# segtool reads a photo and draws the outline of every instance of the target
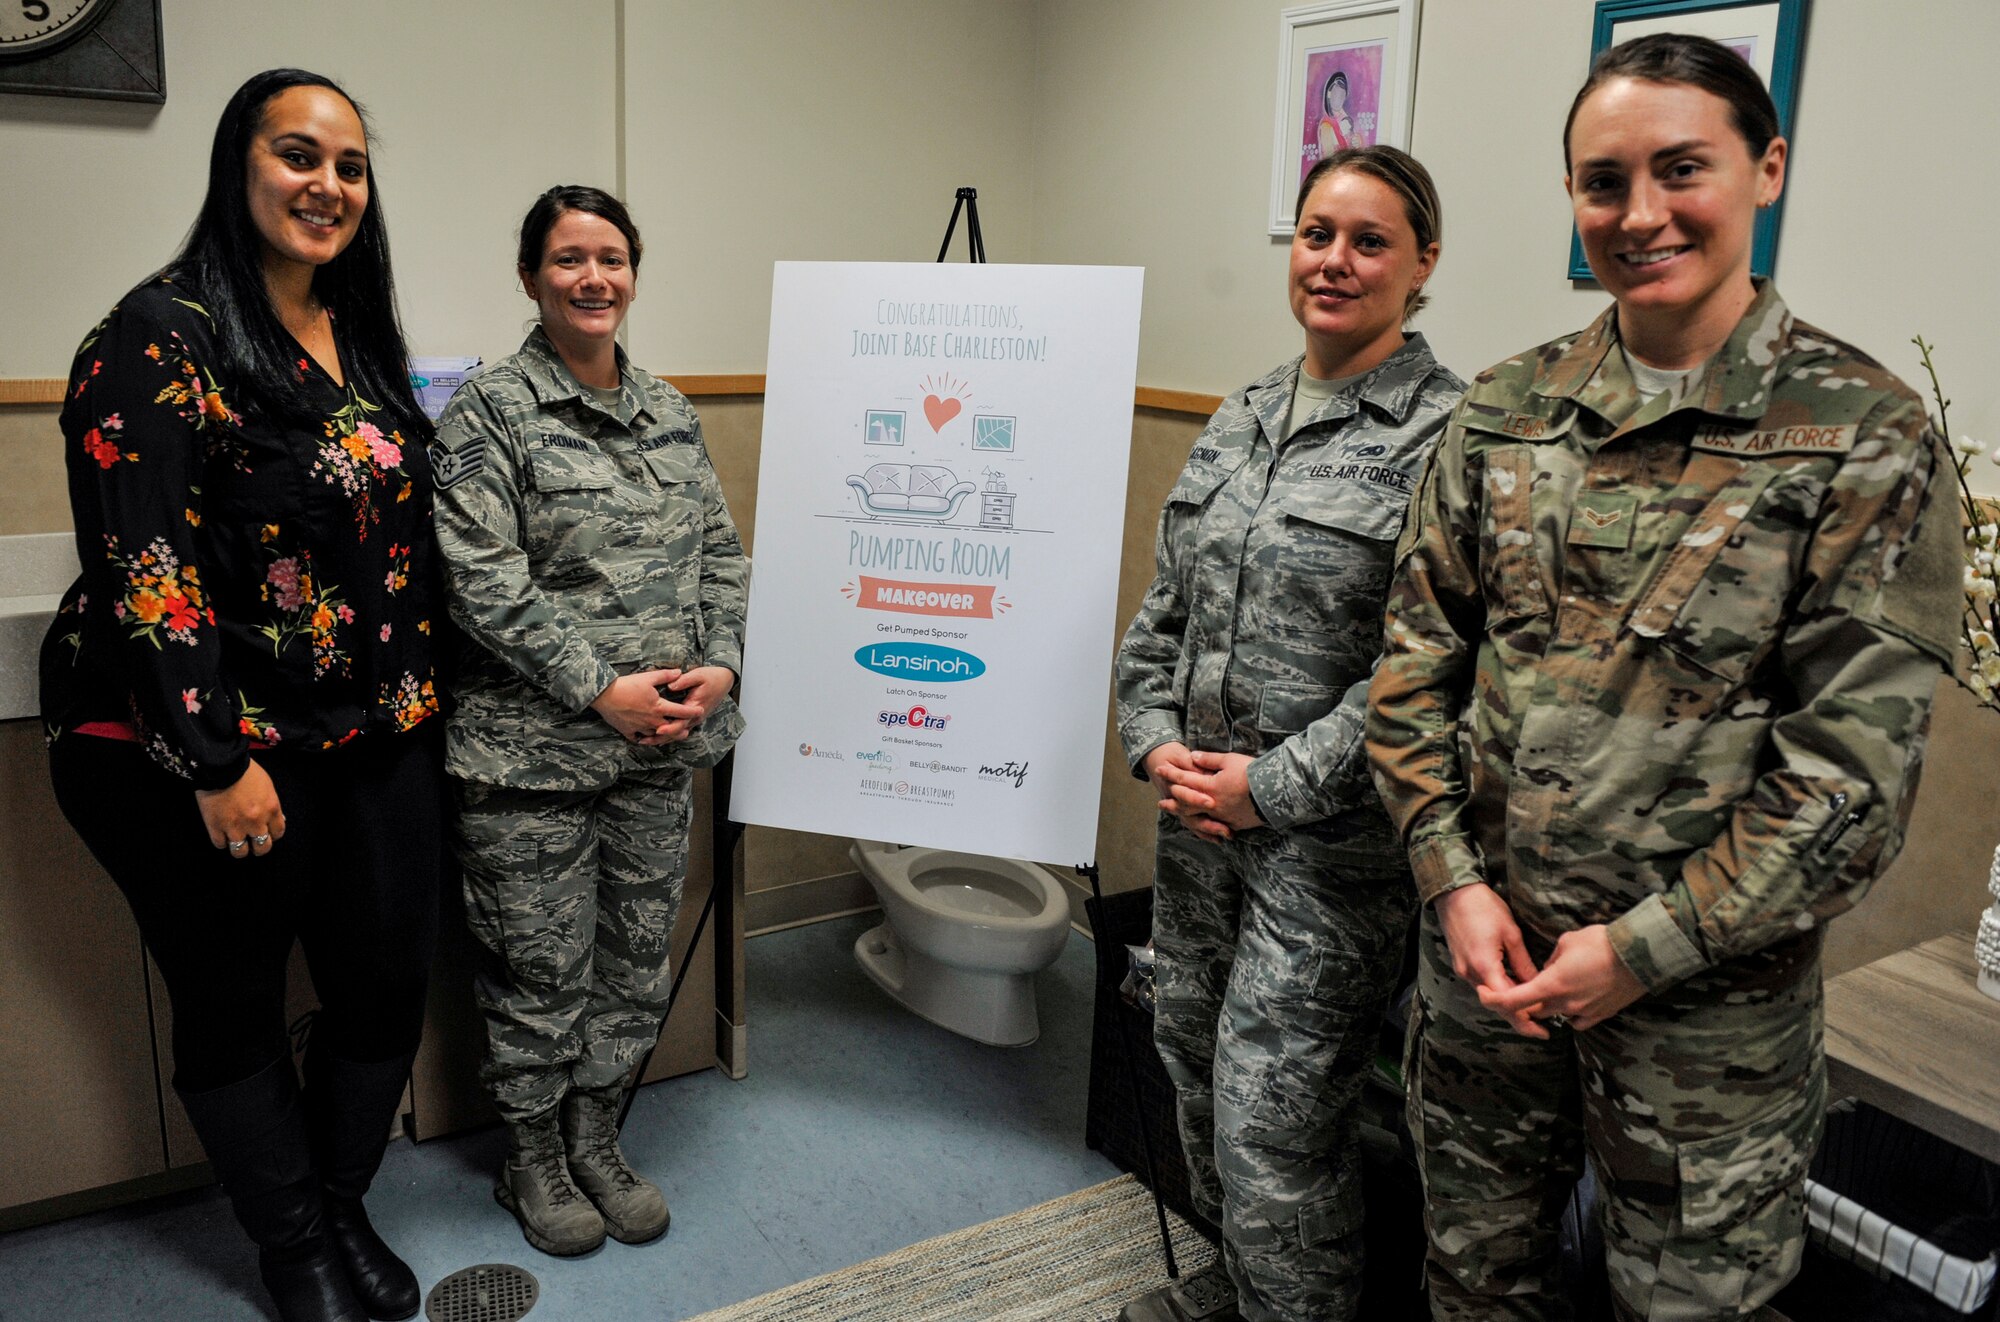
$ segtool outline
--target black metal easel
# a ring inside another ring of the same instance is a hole
[[[982,263],[987,261],[977,209],[977,190],[971,187],[960,187],[956,190],[954,207],[936,260],[940,263],[944,261],[954,235],[961,211],[965,214],[967,222],[968,246],[968,261]]]
[[[1129,1028],[1123,1015],[1114,1010],[1121,1061],[1131,1095],[1140,1139],[1147,1183],[1152,1193],[1163,1254],[1169,1279],[1178,1280],[1179,1273],[1154,1162],[1149,1125],[1144,1111],[1134,1049],[1129,1039]],[[936,261],[944,262],[962,212],[967,217],[968,261],[982,264],[987,261],[977,207],[977,190],[972,187],[959,187],[955,194],[955,202]],[[1105,910],[1099,871],[1094,863],[1076,865],[1075,871],[1089,879],[1099,914]]]
[[[663,1038],[682,985],[691,967],[722,887],[732,883],[734,856],[744,830],[742,825],[730,820],[727,809],[733,766],[733,750],[714,767],[711,779],[711,872],[710,885],[690,941],[671,986],[659,1032],[625,1089],[619,1112],[617,1128],[621,1134],[640,1085]]]
[[[1129,1026],[1125,1017],[1115,1005],[1112,1010],[1121,1063],[1132,1100],[1147,1182],[1153,1197],[1159,1234],[1169,1280],[1179,1280],[1179,1273],[1154,1160],[1149,1124],[1142,1100],[1135,1052],[1129,1038]],[[1076,865],[1075,870],[1089,880],[1097,914],[1101,917],[1106,912],[1099,871],[1095,863]],[[1105,933],[1095,933],[1097,940],[1109,939]]]

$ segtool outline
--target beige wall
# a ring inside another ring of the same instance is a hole
[[[1296,349],[1299,332],[1282,307],[1285,245],[1263,234],[1279,0],[705,0],[676,4],[614,0],[492,0],[476,9],[373,1],[207,0],[167,11],[169,105],[156,109],[0,95],[0,229],[10,260],[0,377],[61,375],[74,341],[111,300],[170,253],[200,198],[207,139],[226,92],[254,69],[294,61],[338,76],[370,107],[381,135],[377,163],[400,263],[404,314],[418,352],[502,355],[516,344],[530,308],[509,281],[513,228],[532,195],[556,179],[626,187],[651,244],[628,338],[637,361],[664,372],[761,372],[773,259],[912,260],[933,255],[957,184],[977,186],[993,259],[1140,264],[1148,269],[1140,381],[1222,394]],[[1982,67],[2000,45],[2000,7],[1987,0],[1840,0],[1815,6],[1805,59],[1795,169],[1777,277],[1795,309],[1913,375],[1913,332],[1938,340],[1962,431],[2000,441],[2000,399],[1981,369],[2000,352],[2000,325],[1989,314],[1995,263],[1969,224],[2000,202],[2000,170],[1991,151],[1958,149],[2000,116],[2000,90]],[[1447,252],[1423,326],[1446,361],[1466,372],[1594,316],[1603,296],[1562,279],[1568,233],[1557,136],[1588,55],[1590,0],[1426,0],[1413,143],[1438,177],[1448,209]],[[0,494],[0,533],[68,526],[51,409],[0,409],[0,458],[14,478]],[[1150,571],[1151,525],[1197,423],[1144,410],[1137,416],[1118,611],[1128,619]],[[1115,888],[1145,882],[1150,806],[1108,742],[1099,862]],[[701,400],[709,439],[739,521],[752,537],[759,400]],[[773,832],[750,842],[752,887],[845,869],[838,841]],[[1938,762],[1992,746],[1984,716],[1941,731]],[[1980,486],[2000,492],[2000,470],[1981,462]]]
[[[773,260],[928,261],[935,257],[959,186],[975,186],[988,257],[995,262],[1030,261],[1033,205],[1028,126],[1034,89],[1035,7],[1023,0],[892,0],[831,4],[818,0],[733,0],[729,3],[627,4],[625,12],[626,187],[649,244],[640,296],[630,317],[628,343],[636,360],[663,372],[762,373],[767,344]],[[961,261],[966,251],[962,219],[952,252]]]
[[[79,338],[117,297],[170,257],[196,213],[205,187],[209,145],[220,108],[242,79],[267,66],[300,65],[336,78],[369,109],[378,137],[374,163],[396,256],[401,306],[414,353],[500,355],[517,346],[529,304],[511,286],[513,227],[535,194],[559,177],[607,185],[615,183],[614,0],[488,0],[480,5],[412,4],[397,0],[202,0],[165,6],[167,104],[153,107],[0,94],[0,159],[6,163],[0,217],[7,261],[5,317],[0,319],[0,377],[61,377]]]
[[[1148,384],[1225,393],[1297,349],[1299,335],[1283,308],[1284,243],[1263,234],[1280,0],[1043,0],[1035,137],[1037,261],[1145,264],[1148,277],[1139,379]],[[1985,148],[1986,126],[2000,121],[2000,87],[1987,68],[2000,45],[2000,7],[1989,0],[1841,0],[1812,7],[1796,126],[1797,146],[1776,278],[1797,313],[1862,347],[1917,384],[1917,357],[1908,339],[1918,331],[1939,344],[1958,431],[2000,442],[2000,392],[1990,388],[1984,366],[2000,357],[2000,320],[1991,315],[1997,266],[1977,226],[2000,202],[2000,158]],[[1445,256],[1420,326],[1446,363],[1467,375],[1519,349],[1586,323],[1606,303],[1600,292],[1564,279],[1570,221],[1561,183],[1560,125],[1589,59],[1592,0],[1424,0],[1412,148],[1437,177],[1447,214]],[[1980,490],[2000,493],[2000,469],[1982,460],[1975,469]]]

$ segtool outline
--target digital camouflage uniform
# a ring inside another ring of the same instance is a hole
[[[1389,598],[1386,651],[1370,693],[1369,752],[1386,805],[1406,836],[1421,900],[1483,880],[1505,897],[1539,963],[1562,932],[1600,923],[1647,995],[1588,1033],[1555,1026],[1546,1044],[1515,1035],[1457,979],[1428,906],[1408,1105],[1426,1183],[1433,1313],[1438,1319],[1567,1318],[1555,1279],[1559,1215],[1587,1148],[1603,1184],[1609,1273],[1620,1317],[1693,1320],[1752,1314],[1798,1269],[1805,1177],[1825,1099],[1819,959],[1823,921],[1855,904],[1899,849],[1915,788],[1934,686],[1952,657],[1960,588],[1950,464],[1911,391],[1871,359],[1799,322],[1766,283],[1725,345],[1676,406],[1667,394],[1642,404],[1619,344],[1614,308],[1584,332],[1494,366],[1468,392],[1414,500]]]
[[[678,392],[619,358],[623,392],[614,416],[577,383],[538,327],[518,352],[466,384],[444,412],[434,450],[438,535],[448,570],[451,616],[477,646],[468,649],[447,731],[447,767],[459,789],[458,843],[470,928],[495,959],[474,981],[492,1047],[482,1074],[507,1120],[544,1114],[571,1087],[593,1089],[620,1082],[653,1042],[666,1004],[668,951],[685,873],[691,769],[718,761],[743,728],[734,702],[724,702],[684,742],[653,748],[627,742],[588,705],[616,676],[650,668],[719,665],[739,672],[747,566],[691,406]]]
[[[1360,1288],[1362,1215],[1354,1102],[1399,965],[1414,907],[1402,848],[1369,783],[1362,742],[1365,686],[1381,645],[1381,611],[1394,543],[1423,462],[1463,388],[1415,334],[1382,365],[1322,403],[1288,440],[1279,440],[1301,365],[1297,359],[1226,399],[1198,440],[1161,516],[1157,575],[1121,645],[1116,706],[1125,753],[1140,777],[1145,754],[1166,743],[1252,755],[1251,795],[1268,825],[1223,844],[1199,839],[1168,814],[1159,821],[1153,934],[1158,956],[1157,1046],[1177,1091],[1180,1126],[1196,1204],[1224,1228],[1225,1250],[1245,1318],[1321,1322],[1353,1316]]]

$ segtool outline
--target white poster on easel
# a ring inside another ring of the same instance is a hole
[[[748,728],[737,750],[730,815],[740,822],[1059,863],[1093,861],[1131,430],[1143,271],[1137,268],[779,262],[775,271],[743,690]]]

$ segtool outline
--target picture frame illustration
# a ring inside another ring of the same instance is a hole
[[[1780,135],[1795,147],[1795,112],[1810,0],[1598,0],[1593,17],[1591,62],[1612,45],[1653,33],[1671,31],[1707,36],[1737,50],[1763,78],[1776,106]],[[1783,193],[1776,202],[1758,214],[1753,235],[1751,274],[1767,278],[1773,273],[1784,205]],[[1575,281],[1595,281],[1573,224],[1566,278]],[[1788,172],[1796,163],[1795,153],[1787,158]]]
[[[1410,138],[1421,0],[1323,0],[1284,9],[1280,16],[1272,163],[1267,230],[1272,237],[1290,236],[1294,228],[1293,213],[1298,188],[1306,172],[1325,154],[1343,147],[1385,144],[1407,149]]]

